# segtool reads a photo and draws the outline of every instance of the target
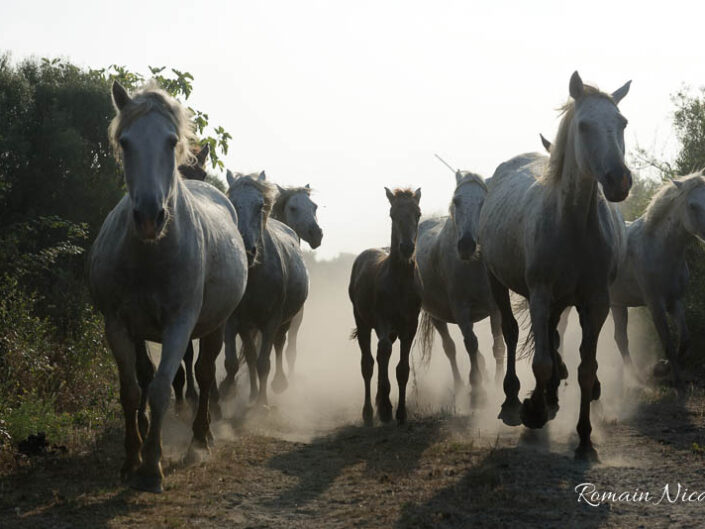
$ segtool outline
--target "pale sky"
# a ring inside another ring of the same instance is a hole
[[[567,99],[569,75],[577,68],[584,80],[611,92],[631,78],[633,87],[620,106],[629,123],[625,137],[628,149],[641,146],[672,154],[676,145],[672,137],[670,96],[685,83],[695,88],[705,84],[702,22],[705,9],[695,2],[680,2],[446,1],[279,1],[181,2],[177,0],[25,2],[3,0],[0,10],[0,52],[10,50],[15,60],[30,56],[63,56],[82,66],[103,67],[115,62],[144,73],[148,65],[173,67],[193,73],[196,82],[189,104],[210,114],[212,123],[224,126],[234,137],[225,165],[242,172],[266,169],[269,178],[283,185],[311,184],[320,207],[319,220],[325,234],[318,256],[322,258],[388,244],[390,226],[383,186],[421,186],[424,213],[446,211],[454,186],[454,176],[432,156],[437,152],[455,166],[490,177],[496,165],[519,153],[540,150],[539,131],[552,139],[557,125],[556,109]]]

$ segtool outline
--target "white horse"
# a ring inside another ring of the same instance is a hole
[[[416,253],[418,275],[417,288],[422,299],[421,341],[425,355],[430,352],[434,326],[441,336],[444,351],[450,362],[456,388],[462,385],[455,358],[455,345],[448,330],[448,323],[456,323],[460,328],[471,363],[470,377],[472,405],[479,406],[485,401],[485,394],[482,382],[484,367],[484,360],[478,350],[478,341],[473,331],[473,323],[489,317],[494,341],[493,350],[496,364],[495,380],[502,381],[505,349],[501,333],[501,316],[491,294],[486,269],[481,259],[477,238],[479,215],[487,193],[486,183],[480,176],[472,173],[456,171],[456,186],[450,206],[450,216],[424,220],[419,226]]]
[[[644,214],[627,226],[627,258],[610,290],[611,310],[615,325],[615,339],[626,366],[631,367],[631,357],[629,351],[627,333],[628,307],[647,306],[649,310],[672,369],[676,388],[682,393],[683,387],[678,360],[687,353],[690,340],[686,322],[684,300],[689,279],[689,274],[685,256],[686,246],[694,237],[705,241],[705,177],[699,172],[664,184],[652,199]],[[676,333],[670,332],[669,317],[675,324]]]
[[[237,214],[227,197],[209,184],[178,178],[177,166],[189,158],[189,145],[194,139],[193,126],[187,111],[164,91],[150,85],[130,97],[120,84],[114,82],[112,92],[117,114],[109,128],[111,143],[123,164],[128,193],[107,216],[90,253],[89,280],[93,299],[105,318],[106,337],[118,365],[121,401],[124,413],[126,458],[121,473],[132,487],[153,492],[162,492],[161,445],[161,425],[170,400],[172,382],[191,338],[202,338],[196,375],[201,391],[198,410],[193,425],[193,448],[208,448],[209,426],[208,395],[215,373],[215,359],[222,345],[224,324],[243,296],[247,280],[247,261],[243,241],[237,228]],[[145,340],[160,342],[163,348],[157,372],[153,374],[144,344]],[[152,422],[148,427],[143,411],[138,428],[138,410],[148,394]]]
[[[609,285],[616,275],[619,262],[624,253],[623,222],[607,202],[625,200],[632,184],[631,174],[624,161],[624,130],[627,123],[617,106],[629,90],[629,82],[610,95],[584,84],[576,71],[570,79],[569,90],[572,100],[565,105],[563,118],[549,159],[539,154],[520,155],[500,165],[492,177],[487,198],[481,212],[479,237],[484,262],[488,268],[493,295],[501,311],[503,331],[508,349],[507,371],[504,384],[506,398],[499,417],[509,424],[518,424],[518,417],[528,427],[541,428],[549,418],[548,402],[554,413],[558,406],[557,390],[560,383],[560,365],[556,327],[563,309],[572,304],[578,308],[583,335],[580,348],[581,360],[578,372],[581,392],[580,415],[577,428],[581,441],[576,452],[576,458],[596,459],[597,454],[591,442],[590,403],[600,395],[595,355],[599,333],[609,310]],[[532,396],[520,405],[518,397],[519,383],[515,369],[518,328],[510,306],[508,288],[528,298],[535,349],[532,365],[536,386]]]

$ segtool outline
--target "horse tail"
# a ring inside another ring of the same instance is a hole
[[[422,362],[425,366],[430,362],[434,340],[434,328],[432,318],[428,312],[421,310],[421,319],[418,333],[420,348],[421,346]]]
[[[512,309],[518,322],[520,329],[526,331],[526,336],[519,350],[516,358],[520,360],[526,358],[532,358],[535,351],[535,341],[533,331],[531,325],[530,308],[528,300],[522,297],[514,302],[512,306]]]
[[[357,339],[359,332],[358,328],[356,327],[352,329],[349,339],[352,340],[353,340]]]

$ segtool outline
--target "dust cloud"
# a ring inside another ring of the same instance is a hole
[[[363,381],[360,370],[360,354],[357,342],[349,339],[354,323],[347,287],[354,256],[345,254],[332,261],[315,261],[311,255],[306,256],[310,274],[310,290],[298,339],[298,353],[294,375],[289,377],[289,388],[279,395],[270,390],[275,367],[273,355],[270,377],[269,410],[259,412],[248,403],[249,383],[246,365],[242,363],[237,378],[237,396],[223,403],[224,418],[212,424],[216,439],[228,439],[244,430],[292,441],[308,442],[348,425],[362,425]],[[579,356],[580,330],[576,313],[572,310],[561,352],[570,374],[559,390],[560,408],[556,417],[541,430],[505,426],[497,417],[504,395],[502,389],[494,385],[494,360],[492,356],[492,340],[488,318],[474,326],[487,369],[485,387],[488,393],[487,405],[482,410],[471,410],[468,384],[469,362],[458,327],[450,326],[457,348],[458,366],[466,385],[456,394],[449,364],[442,349],[440,337],[436,336],[430,363],[423,365],[419,348],[415,345],[411,356],[412,370],[407,390],[407,406],[410,423],[421,416],[436,415],[459,418],[454,435],[477,438],[478,442],[489,445],[525,443],[542,449],[571,454],[577,444],[576,427],[579,409],[579,387],[576,379]],[[639,389],[624,376],[621,358],[613,338],[612,319],[608,317],[599,340],[598,353],[598,375],[602,384],[602,398],[593,407],[593,438],[599,445],[602,423],[626,420],[635,409]],[[630,338],[635,364],[644,370],[655,353],[653,343],[640,337],[649,319],[631,310]],[[190,424],[182,418],[171,417],[165,427],[166,456],[176,457],[184,451],[190,439]],[[528,397],[534,385],[529,359],[517,360],[517,371],[521,382],[520,399]],[[398,341],[390,362],[391,399],[396,410],[397,388],[394,369],[398,360]],[[218,357],[218,381],[224,376],[223,353]],[[373,400],[378,373],[376,363],[373,379]],[[377,342],[373,338],[373,356]]]

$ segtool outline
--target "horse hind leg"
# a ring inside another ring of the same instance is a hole
[[[297,339],[299,330],[303,319],[304,310],[303,308],[293,317],[287,336],[286,356],[288,369],[288,376],[291,381],[294,377],[295,369],[295,365],[297,357]]]
[[[250,388],[249,397],[249,402],[255,402],[259,394],[258,387],[257,360],[257,351],[255,339],[255,332],[252,328],[241,333],[243,357],[245,357],[248,368]]]
[[[498,281],[494,275],[488,273],[492,294],[501,314],[502,333],[507,347],[507,366],[503,384],[505,399],[498,417],[507,425],[514,426],[521,424],[519,411],[521,406],[518,396],[520,385],[516,372],[516,354],[519,331],[517,322],[513,314],[508,289]]]
[[[502,382],[504,371],[504,360],[506,353],[506,349],[502,333],[502,323],[501,314],[497,309],[490,314],[490,322],[493,341],[493,356],[495,360],[495,384],[498,388]]]
[[[236,347],[236,336],[238,332],[238,327],[236,318],[233,314],[226,323],[224,333],[225,355],[225,366],[226,374],[219,387],[219,394],[227,398],[235,393],[235,377],[239,369],[239,362]]]
[[[471,364],[469,376],[469,380],[471,388],[470,396],[471,402],[471,408],[477,409],[481,407],[485,404],[487,399],[486,392],[483,385],[484,362],[481,354],[478,349],[478,341],[473,329],[473,325],[467,317],[459,321],[459,326],[463,335],[465,345]]]
[[[679,395],[683,396],[685,391],[680,368],[680,364],[677,357],[676,342],[669,325],[668,315],[664,303],[658,300],[649,303],[649,308],[656,328],[663,346],[672,371],[674,384]]]
[[[186,390],[185,395],[187,400],[191,405],[193,410],[195,411],[198,405],[199,396],[196,390],[196,382],[194,376],[194,357],[195,355],[192,341],[189,341],[189,344],[185,353],[183,361],[183,365],[185,366],[185,376]]]
[[[553,356],[553,367],[550,380],[547,385],[546,392],[546,400],[548,408],[548,414],[549,420],[554,419],[559,408],[558,390],[560,386],[561,380],[567,378],[567,370],[559,352],[561,340],[561,332],[559,329],[564,320],[567,324],[566,311],[555,310],[549,322],[549,332],[551,352]],[[564,377],[564,370],[566,372]]]
[[[455,390],[458,391],[463,387],[463,382],[457,366],[456,355],[456,347],[448,329],[447,323],[432,317],[431,322],[442,338],[442,346],[451,366]]]
[[[358,324],[355,334],[361,353],[361,371],[364,383],[364,390],[363,421],[366,426],[371,426],[373,422],[373,410],[371,402],[371,381],[374,369],[374,360],[371,351],[371,329]]]
[[[415,327],[413,332],[400,336],[400,357],[399,362],[396,368],[396,374],[399,392],[399,398],[396,415],[397,423],[401,425],[405,424],[407,420],[406,399],[406,387],[408,382],[410,370],[409,363],[410,350],[415,333]]]
[[[287,389],[288,385],[287,377],[284,373],[283,362],[283,351],[287,336],[289,325],[287,324],[280,327],[277,331],[274,339],[275,357],[276,361],[275,368],[275,375],[272,381],[272,388],[275,393],[282,393]]]

